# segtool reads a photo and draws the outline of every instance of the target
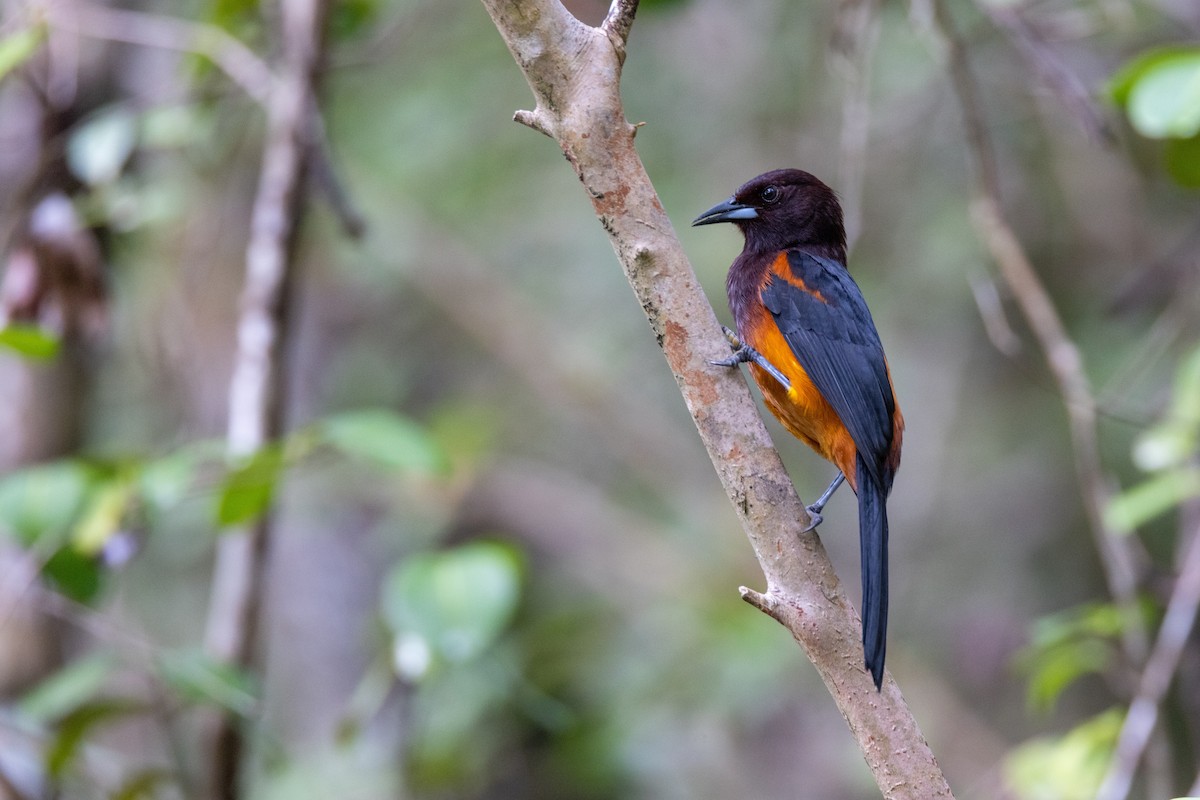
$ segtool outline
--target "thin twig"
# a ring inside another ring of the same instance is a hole
[[[640,0],[613,0],[609,10],[601,26],[601,30],[608,34],[617,52],[619,62],[623,64],[627,42]]]
[[[1048,45],[1038,30],[1023,17],[1020,7],[976,0],[976,6],[1007,34],[1014,45],[1051,93],[1058,99],[1064,109],[1075,118],[1091,140],[1113,144],[1115,139],[1111,125],[1098,109],[1093,99],[1093,95],[1078,77]]]
[[[321,191],[340,224],[345,235],[351,239],[360,240],[368,230],[366,218],[348,191],[334,163],[323,118],[319,110],[314,106],[310,121],[309,167],[314,185]]]
[[[996,284],[990,277],[977,277],[970,282],[972,291],[986,334],[995,348],[1007,357],[1014,358],[1021,352],[1021,341],[1012,328],[1004,312],[1004,308]]]
[[[1097,795],[1097,800],[1124,800],[1130,792],[1135,774],[1158,720],[1160,705],[1170,685],[1186,643],[1195,624],[1200,601],[1200,528],[1191,535],[1180,567],[1180,571],[1155,643],[1143,669],[1137,691],[1124,721],[1110,768]]]
[[[268,102],[274,80],[270,67],[239,40],[217,26],[156,14],[97,6],[82,0],[69,0],[69,14],[55,10],[55,3],[47,6],[54,11],[49,18],[55,26],[79,35],[201,55],[209,59],[258,103],[265,106]],[[309,122],[309,165],[314,183],[321,189],[347,236],[358,240],[366,231],[366,222],[339,178],[331,156],[323,118],[314,105]]]
[[[1070,337],[1047,290],[1003,212],[998,171],[977,88],[962,41],[939,0],[923,0],[918,5],[933,35],[942,47],[955,94],[962,113],[968,150],[975,175],[974,197],[970,205],[973,222],[1035,336],[1061,394],[1068,418],[1076,470],[1082,493],[1085,512],[1101,558],[1109,591],[1124,614],[1123,649],[1132,667],[1144,662],[1148,649],[1148,635],[1137,604],[1137,583],[1142,561],[1134,538],[1113,529],[1105,519],[1105,511],[1114,496],[1113,481],[1101,463],[1097,427],[1096,405],[1078,347]]]
[[[210,60],[257,102],[265,104],[270,96],[273,77],[270,68],[239,40],[217,26],[151,13],[98,6],[83,0],[72,0],[60,7],[57,3],[47,3],[45,7],[48,21],[54,26],[84,36],[203,55]]]
[[[284,52],[280,74],[267,105],[268,115],[265,148],[246,252],[246,280],[242,295],[236,352],[229,399],[228,448],[231,458],[247,457],[281,434],[283,426],[282,388],[285,383],[282,354],[288,331],[290,285],[294,277],[293,256],[302,213],[317,88],[329,0],[290,0],[279,9]],[[265,582],[266,557],[271,533],[271,519],[269,514],[250,526],[221,536],[218,546],[205,640],[207,652],[219,660],[246,666],[252,661]],[[243,751],[242,735],[233,716],[225,713],[210,731],[214,797],[224,800],[236,798]]]
[[[191,769],[185,746],[177,726],[173,724],[171,700],[162,682],[161,657],[164,649],[143,634],[116,620],[112,615],[96,610],[49,589],[38,586],[35,590],[37,604],[44,612],[61,620],[122,655],[123,660],[137,660],[134,666],[144,679],[152,699],[151,715],[162,731],[166,750],[173,765],[173,773],[185,797],[194,797],[197,780]]]
[[[934,800],[953,796],[895,681],[887,675],[879,694],[862,665],[861,625],[817,536],[802,532],[809,518],[772,444],[743,377],[713,368],[710,363],[728,354],[727,343],[633,144],[636,128],[626,120],[619,93],[621,53],[609,32],[579,23],[557,0],[482,0],[533,91],[537,109],[516,115],[517,120],[554,137],[582,184],[658,340],[711,459],[767,579],[762,602],[803,647],[847,721],[884,797],[890,800]],[[635,3],[617,3],[613,27],[625,8],[631,17]]]
[[[870,131],[871,109],[870,105],[871,65],[880,27],[877,0],[854,0],[842,5],[839,14],[840,44],[844,89],[839,159],[839,192],[844,217],[848,248],[852,249],[862,229],[864,185]]]

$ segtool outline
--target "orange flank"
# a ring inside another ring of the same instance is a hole
[[[756,364],[750,364],[751,373],[763,394],[767,407],[786,429],[840,469],[853,490],[857,493],[856,447],[850,433],[834,409],[813,383],[767,309],[760,303],[753,306],[749,324],[744,332],[746,343],[759,352],[788,378],[791,388],[787,390],[772,376]],[[824,303],[829,303],[819,292],[812,289],[789,266],[787,255],[784,251],[775,260],[764,276],[764,283],[775,276]],[[893,438],[887,464],[894,470],[898,467],[904,427],[903,417],[897,403],[893,416]],[[891,384],[890,369],[887,378]]]
[[[833,408],[812,382],[766,308],[760,305],[755,308],[749,327],[744,332],[747,343],[761,354],[788,378],[792,388],[787,390],[769,374],[756,365],[750,365],[751,373],[763,394],[767,407],[786,429],[840,469],[853,489],[857,492],[855,460],[857,450],[849,432]]]

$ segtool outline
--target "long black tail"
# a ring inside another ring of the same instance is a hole
[[[861,558],[863,642],[866,669],[870,671],[877,689],[881,688],[885,664],[888,605],[888,527],[886,503],[889,487],[880,486],[878,480],[867,467],[860,454],[856,464],[859,513]]]

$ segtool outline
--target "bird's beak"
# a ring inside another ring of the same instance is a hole
[[[732,197],[727,200],[709,209],[694,220],[691,226],[697,226],[725,222],[754,219],[758,217],[758,212],[753,207],[738,203]]]

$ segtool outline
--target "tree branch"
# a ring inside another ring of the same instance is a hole
[[[206,57],[255,100],[261,103],[268,103],[273,76],[266,64],[239,40],[217,26],[146,12],[104,7],[80,0],[74,0],[63,6],[47,2],[44,7],[50,21],[55,26],[79,35],[163,49],[197,53]]]
[[[767,580],[766,594],[746,593],[747,598],[783,622],[811,659],[849,725],[885,798],[951,798],[951,792],[894,681],[888,676],[879,694],[863,667],[860,620],[847,600],[817,535],[801,533],[809,518],[776,453],[742,376],[708,364],[728,354],[727,343],[633,145],[635,129],[625,118],[619,93],[623,41],[637,4],[631,0],[615,2],[604,28],[591,28],[572,17],[557,0],[482,0],[536,96],[536,110],[518,113],[515,119],[553,137],[580,179],[663,351],[718,474],[741,521]]]
[[[45,5],[47,16],[53,25],[76,35],[200,55],[210,60],[252,99],[265,107],[270,101],[275,76],[268,65],[238,39],[218,26],[152,13],[99,6],[82,0],[71,0],[65,7],[50,2]],[[341,183],[331,157],[323,118],[314,104],[309,123],[312,127],[308,138],[311,178],[323,192],[347,236],[357,239],[365,233],[366,221]]]
[[[1004,31],[1042,82],[1054,95],[1060,106],[1073,116],[1090,139],[1111,144],[1115,142],[1115,136],[1109,122],[1098,108],[1091,91],[1049,46],[1038,29],[1027,21],[1018,6],[1008,6],[976,0],[975,6]]]
[[[1124,614],[1123,649],[1132,667],[1144,661],[1148,650],[1148,635],[1137,605],[1137,584],[1141,563],[1135,540],[1112,528],[1105,519],[1105,511],[1113,497],[1113,482],[1101,463],[1095,401],[1078,347],[1070,337],[1049,294],[1004,213],[997,164],[964,46],[940,0],[924,0],[917,8],[940,47],[963,118],[967,147],[975,177],[971,213],[972,221],[1033,332],[1062,397],[1069,424],[1076,470],[1085,510],[1104,570],[1109,592]]]
[[[601,26],[601,30],[608,34],[617,53],[619,63],[623,65],[625,57],[627,41],[636,13],[638,5],[638,0],[613,0],[608,13]]]
[[[302,211],[324,29],[329,0],[289,0],[280,6],[283,48],[282,70],[269,99],[266,141],[246,254],[246,271],[229,403],[228,452],[234,458],[248,456],[282,433],[282,345],[287,337],[289,288],[294,274],[292,257]],[[251,662],[257,634],[271,524],[269,515],[249,527],[226,534],[219,539],[206,633],[206,650],[218,660],[246,666]],[[226,713],[211,730],[213,797],[229,800],[238,796],[238,776],[244,748],[237,721]]]
[[[877,0],[853,0],[839,4],[837,32],[835,36],[837,55],[834,62],[843,76],[844,92],[839,150],[839,193],[844,213],[848,249],[852,251],[862,228],[865,171],[870,134],[871,107],[870,103],[871,67],[880,27],[880,17]]]
[[[1192,533],[1184,554],[1179,574],[1153,648],[1145,664],[1136,694],[1123,723],[1112,763],[1097,795],[1097,800],[1124,800],[1129,794],[1138,767],[1158,720],[1160,704],[1169,687],[1188,639],[1195,624],[1200,601],[1200,529]]]

